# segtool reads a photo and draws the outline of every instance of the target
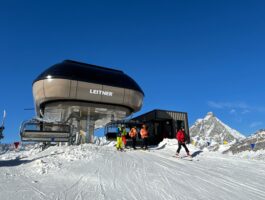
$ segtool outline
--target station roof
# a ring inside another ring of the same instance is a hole
[[[99,84],[123,88],[135,90],[142,93],[144,95],[143,91],[137,83],[130,77],[123,72],[122,71],[95,65],[83,63],[71,60],[65,60],[62,62],[54,65],[49,68],[39,75],[33,82],[33,84],[38,81],[48,79],[48,77],[64,79],[82,81],[86,82]]]

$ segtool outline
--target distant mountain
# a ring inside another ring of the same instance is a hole
[[[211,146],[216,148],[213,149],[218,149],[218,148],[220,144],[229,143],[234,143],[243,139],[245,139],[245,136],[244,136],[237,131],[231,128],[220,120],[211,112],[210,112],[202,119],[198,119],[193,126],[190,127],[190,135],[192,139],[196,146],[203,147]]]
[[[245,151],[251,150],[256,151],[260,150],[265,149],[265,130],[263,129],[261,129],[254,134],[245,139],[240,141],[240,142],[234,144],[226,151],[223,153],[231,152],[234,154],[239,153]]]

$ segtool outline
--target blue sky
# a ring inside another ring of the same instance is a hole
[[[264,92],[265,56],[265,1],[235,1],[231,0],[215,1],[199,1],[195,0],[183,1],[124,1],[120,0],[106,1],[99,0],[91,1],[10,1],[0,1],[0,64],[1,74],[0,83],[1,87],[0,110],[7,110],[5,138],[2,142],[12,142],[19,139],[19,127],[21,122],[34,116],[34,111],[27,111],[23,108],[33,108],[32,87],[32,81],[44,70],[54,64],[66,59],[70,59],[93,64],[120,69],[136,80],[142,88],[146,95],[143,108],[137,115],[156,108],[188,112],[190,126],[194,123],[196,119],[204,117],[208,111],[212,111],[225,123],[246,135],[252,134],[257,130],[265,127],[265,96]]]

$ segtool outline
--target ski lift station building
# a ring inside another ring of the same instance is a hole
[[[66,60],[52,66],[40,74],[33,82],[33,94],[36,114],[36,118],[23,122],[20,131],[22,141],[57,142],[61,142],[80,143],[80,132],[85,133],[85,142],[90,142],[93,137],[94,129],[103,127],[109,122],[117,120],[121,120],[140,110],[143,103],[144,93],[140,86],[130,77],[122,71],[94,65],[68,60]]]
[[[143,124],[147,125],[149,133],[148,141],[150,145],[156,145],[160,143],[164,138],[176,138],[176,133],[181,127],[185,128],[186,140],[190,144],[190,138],[188,122],[188,114],[185,112],[179,112],[173,111],[156,109],[146,113],[127,121],[116,121],[108,123],[105,128],[105,134],[107,138],[111,139],[115,139],[115,127],[120,124],[124,124],[128,130],[132,127],[137,127],[139,131],[142,125]],[[137,139],[137,143],[141,145],[142,141],[140,136],[138,133]],[[129,137],[126,138],[130,139]]]

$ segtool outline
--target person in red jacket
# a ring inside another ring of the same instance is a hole
[[[181,149],[181,145],[182,146],[184,147],[186,152],[189,157],[190,155],[189,151],[185,143],[185,130],[182,126],[181,128],[178,132],[177,131],[176,138],[178,141],[178,148],[176,154],[178,157],[179,155],[179,153]]]

